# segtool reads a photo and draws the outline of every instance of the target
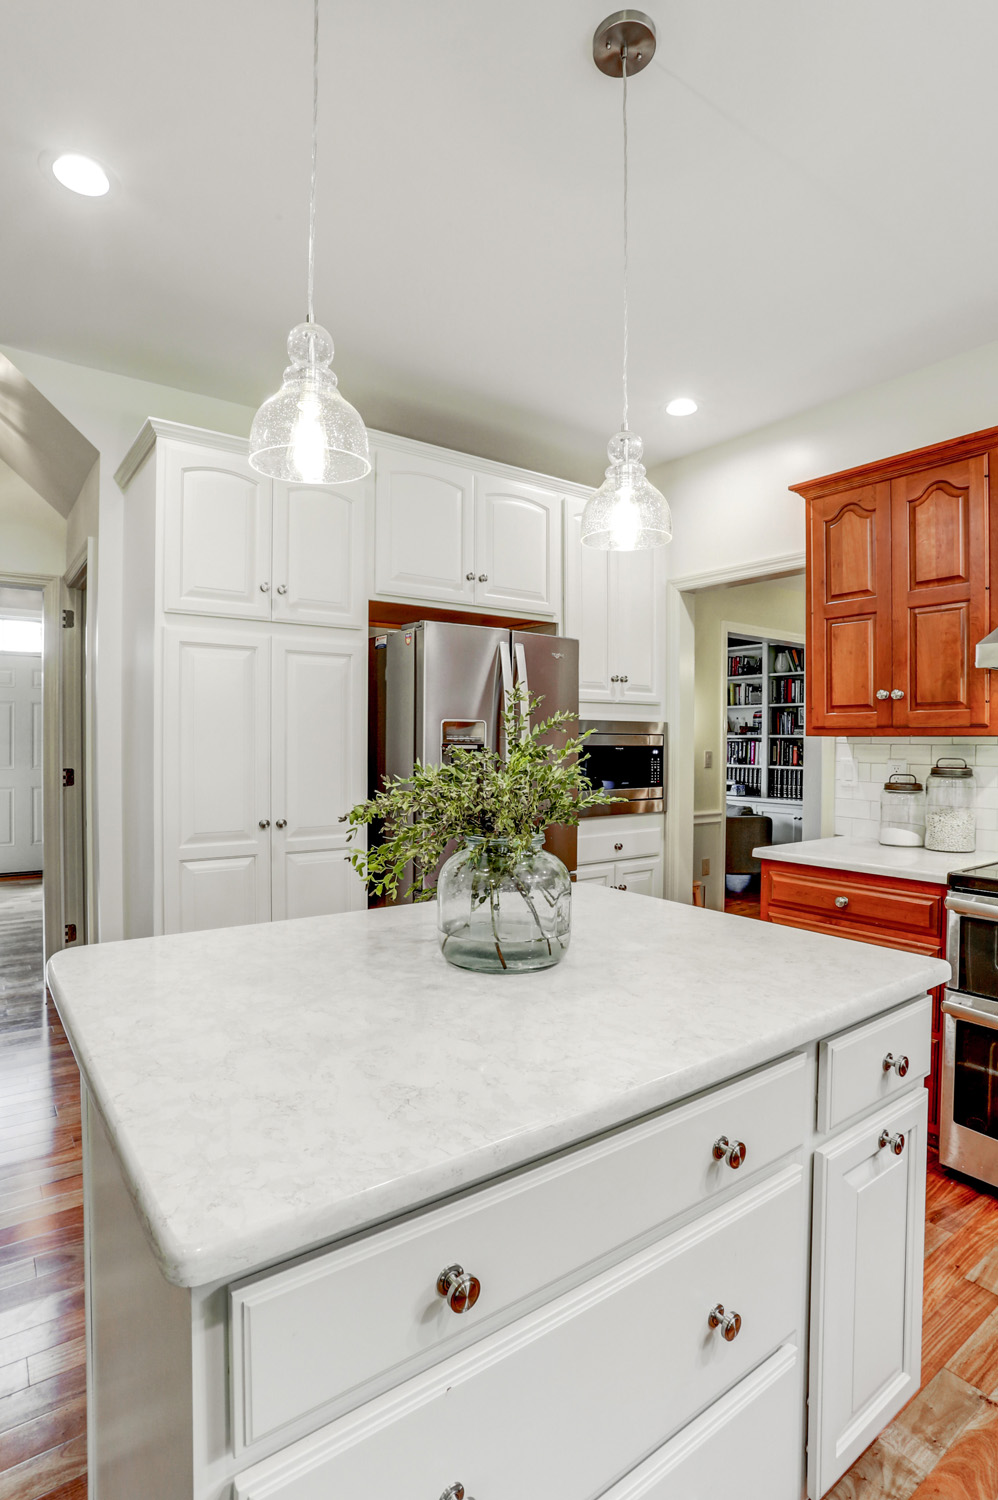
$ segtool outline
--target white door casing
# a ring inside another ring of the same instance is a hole
[[[38,654],[0,653],[0,875],[43,869],[42,778],[42,658]]]
[[[519,482],[478,475],[475,480],[475,603],[503,610],[520,609],[539,614],[557,615],[560,608],[559,526],[560,498],[538,488]]]
[[[273,482],[273,521],[272,614],[275,621],[357,628],[367,627],[367,612],[364,585],[364,539],[366,487],[362,484],[331,488]]]
[[[194,445],[175,441],[163,444],[164,526],[164,606],[168,611],[270,620],[272,577],[271,481],[256,473],[242,455],[212,452]]]
[[[474,474],[469,470],[421,455],[417,456],[381,448],[376,453],[375,555],[375,586],[378,593],[472,604],[475,600],[476,577],[474,541]]]

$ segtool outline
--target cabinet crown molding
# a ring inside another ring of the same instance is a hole
[[[985,453],[998,447],[998,426],[972,433],[825,476],[791,485],[789,489],[809,501],[873,483],[899,478],[917,471]]]
[[[147,418],[114,474],[115,483],[124,491],[154,446],[157,436],[205,446],[216,451],[220,450],[236,453],[244,457],[248,456],[248,438],[214,431],[158,418]]]

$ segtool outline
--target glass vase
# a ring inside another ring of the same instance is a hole
[[[543,839],[538,835],[526,855],[511,856],[507,840],[472,837],[442,866],[437,884],[438,927],[443,957],[456,966],[483,972],[510,973],[544,969],[560,962],[569,947],[571,919],[571,884],[568,870],[558,858],[543,849]]]

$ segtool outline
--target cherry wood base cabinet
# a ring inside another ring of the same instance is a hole
[[[189,1289],[165,1282],[144,1236],[104,1124],[84,1091],[92,1497],[103,1500],[335,1500],[349,1496],[477,1498],[550,1495],[565,1500],[687,1500],[708,1482],[712,1500],[819,1500],[919,1384],[925,1137],[924,1075],[929,1057],[929,1001],[923,995],[859,1025],[538,1163],[229,1283]],[[886,1052],[912,1058],[904,1072],[882,1068]]]
[[[990,587],[996,543],[989,521],[998,478],[998,428],[988,430],[791,487],[807,502],[807,730],[809,734],[912,735],[995,732],[998,722],[992,715],[989,671],[974,666],[975,645],[994,625]]]

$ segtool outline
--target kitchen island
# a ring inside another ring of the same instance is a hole
[[[570,953],[558,967],[536,975],[480,976],[448,966],[438,952],[433,907],[395,909],[106,945],[57,955],[48,979],[84,1076],[92,1465],[98,1500],[326,1500],[366,1493],[494,1500],[537,1492],[569,1500],[671,1500],[695,1466],[733,1454],[714,1491],[721,1500],[793,1500],[803,1490],[805,1397],[811,1395],[808,1489],[821,1495],[918,1385],[925,1099],[931,1015],[924,991],[949,977],[944,962],[593,887],[576,888]],[[889,1289],[876,1327],[848,1312]]]

